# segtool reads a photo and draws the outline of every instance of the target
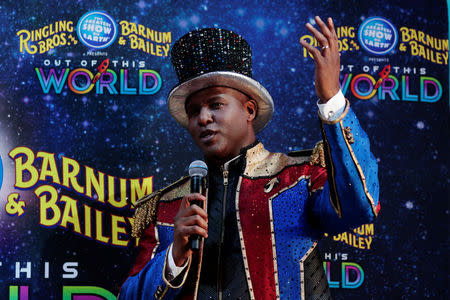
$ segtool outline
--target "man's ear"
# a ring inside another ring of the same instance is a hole
[[[257,108],[257,104],[255,100],[251,99],[249,99],[249,100],[245,102],[244,106],[245,110],[248,112],[248,121],[252,121],[256,118]]]

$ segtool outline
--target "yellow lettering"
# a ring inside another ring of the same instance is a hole
[[[152,193],[153,189],[153,177],[154,176],[148,177],[140,179],[130,179],[130,186],[131,202],[133,205],[136,201],[136,200],[145,196]],[[140,183],[141,179],[142,181],[142,186]]]
[[[358,241],[357,248],[361,249],[365,249],[364,238],[362,237],[358,237]]]
[[[127,205],[126,198],[126,179],[120,179],[120,190],[124,192],[123,193],[115,193],[115,177],[108,175],[108,202],[114,207],[118,208],[122,208],[126,206]],[[120,201],[115,201],[116,195],[118,199],[120,194]]]
[[[353,228],[353,232],[359,234],[359,235],[363,235],[364,233],[364,225],[361,226],[354,229]]]
[[[53,182],[59,184],[60,184],[60,180],[56,164],[55,155],[56,154],[44,152],[37,152],[37,157],[43,158],[42,165],[39,180],[44,181],[45,181],[47,177],[51,177]]]
[[[49,50],[53,49],[54,48],[53,41],[51,38],[48,38],[46,41],[46,49]]]
[[[30,54],[34,54],[38,51],[37,46],[33,45],[29,46],[28,43],[28,42],[30,39],[30,32],[27,30],[21,30],[17,32],[17,36],[19,36],[19,38],[20,52],[24,52],[24,50]]]
[[[63,156],[62,159],[63,185],[69,188],[71,184],[75,191],[82,194],[84,191],[84,187],[80,186],[77,180],[77,177],[80,171],[80,166],[77,161],[74,160]]]
[[[119,226],[119,222],[120,223],[126,224],[126,219],[122,216],[111,215],[111,226],[112,244],[118,246],[122,246],[126,247],[128,245],[129,241],[130,240],[123,240],[119,239],[119,234],[126,234],[126,230],[125,227],[123,227]]]
[[[67,196],[63,195],[60,200],[61,202],[65,202],[66,203],[63,211],[63,215],[61,221],[60,226],[67,228],[67,223],[71,223],[73,226],[73,230],[78,233],[81,234],[80,224],[79,220],[79,216],[77,206],[77,201]]]
[[[38,172],[36,168],[32,165],[35,159],[34,152],[30,149],[26,147],[17,147],[9,152],[9,156],[15,161],[15,187],[24,189],[29,188],[36,184],[38,180]],[[29,174],[29,180],[26,181],[24,180],[25,174]]]
[[[52,186],[48,185],[43,185],[38,187],[34,192],[36,196],[40,199],[40,214],[39,223],[44,226],[49,227],[56,225],[59,221],[61,216],[61,212],[57,204],[58,197],[58,193],[56,189]],[[49,212],[52,215],[49,219]]]
[[[442,40],[442,51],[448,51],[449,49],[449,41],[448,39],[446,40]]]
[[[69,32],[73,32],[73,21],[68,21],[67,24],[67,31]]]
[[[91,207],[84,205],[84,217],[85,231],[84,235],[90,238],[92,238],[92,234],[91,217]]]
[[[162,42],[162,36],[161,32],[156,32],[155,35],[155,42],[160,43]]]
[[[418,45],[416,41],[412,41],[410,44],[411,50],[411,55],[416,56],[420,53],[419,52]]]
[[[348,36],[352,38],[356,37],[355,36],[355,34],[354,27],[349,27],[348,32]]]
[[[410,29],[410,33],[411,37],[412,40],[416,41],[418,40],[417,33],[415,29]]]
[[[47,38],[49,35],[48,30],[48,26],[44,26],[42,29],[42,34],[43,38]]]
[[[365,229],[365,235],[374,235],[374,227],[373,223],[369,224],[366,224],[364,225]]]
[[[102,222],[103,216],[103,212],[98,210],[95,210],[96,214],[95,218],[96,228],[96,240],[103,243],[107,244],[109,241],[109,237],[105,237],[103,234],[103,220]]]
[[[162,48],[164,52],[164,56],[168,56],[169,49],[170,45],[162,45]]]
[[[124,36],[126,36],[130,34],[129,27],[129,22],[124,20],[122,21],[119,22],[119,24],[121,25],[122,33],[120,33]]]
[[[348,44],[348,40],[347,38],[343,38],[345,39],[338,40],[338,51],[347,51],[349,48]]]
[[[162,56],[163,54],[161,48],[162,48],[161,45],[156,45],[156,55],[158,56]]]
[[[307,43],[314,46],[314,47],[317,46],[316,41],[311,35],[304,35],[299,39],[307,41]],[[303,57],[307,57],[308,54],[311,58],[313,57],[303,46]]]
[[[136,35],[132,34],[129,35],[130,43],[130,48],[133,49],[137,49],[139,46],[138,39]]]
[[[139,24],[138,25],[138,35],[141,35],[139,36],[145,37],[145,27],[143,25]]]
[[[427,57],[425,51],[425,47],[419,44],[418,43],[419,52],[419,56],[423,57],[423,58],[427,59]]]
[[[145,43],[144,39],[138,38],[137,37],[138,43],[138,49],[144,52],[146,51]]]
[[[46,45],[45,41],[40,41],[38,42],[39,48],[39,53],[41,54],[46,52],[47,51],[46,46]]]
[[[423,43],[424,45],[425,43],[425,36],[424,32],[420,31],[418,33],[418,38],[419,42]]]
[[[161,42],[166,43],[171,43],[171,32],[164,32],[163,35],[163,41]]]
[[[367,244],[367,249],[370,249],[372,241],[372,237],[370,236],[369,236],[365,238],[366,246]]]
[[[345,232],[341,234],[341,241],[347,243],[347,244],[349,243],[347,235],[347,232]]]
[[[447,65],[448,65],[448,52],[444,52],[443,54],[442,52],[442,56],[444,60],[444,64]]]
[[[337,36],[338,38],[349,37],[354,38],[355,36],[355,34],[354,27],[341,26],[336,28],[337,30]]]
[[[93,169],[87,166],[85,166],[86,172],[86,194],[87,196],[92,198],[92,188],[93,186],[98,197],[98,201],[105,203],[105,193],[104,176],[105,174],[99,171],[98,172],[98,179],[95,175]]]
[[[130,28],[130,32],[135,34],[139,34],[138,33],[137,27],[135,23],[130,22],[129,24]]]
[[[428,45],[433,48],[435,47],[434,44],[435,38],[427,34],[426,35],[426,45]]]
[[[404,42],[408,42],[412,39],[411,38],[408,32],[409,32],[409,29],[406,27],[401,27],[400,29],[402,36],[402,41]]]

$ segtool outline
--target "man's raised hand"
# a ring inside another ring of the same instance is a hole
[[[308,22],[305,27],[314,35],[319,44],[319,49],[314,47],[306,42],[305,40],[300,40],[300,44],[312,55],[315,63],[315,87],[316,93],[320,100],[319,103],[325,103],[339,91],[340,55],[338,49],[338,40],[332,19],[328,17],[326,25],[319,16],[315,16],[315,20],[320,29],[320,31]]]

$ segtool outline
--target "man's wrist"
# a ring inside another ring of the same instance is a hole
[[[317,103],[319,110],[319,112],[322,118],[328,121],[333,121],[339,118],[342,113],[344,112],[346,104],[345,98],[341,90],[339,88],[339,91],[325,103],[323,104],[320,103],[320,99]]]
[[[168,250],[169,252],[167,258],[168,262],[167,263],[168,268],[167,269],[168,274],[172,279],[177,277],[188,265],[189,259],[191,258],[188,258],[182,266],[178,267],[175,262],[174,260],[173,253],[173,244],[171,244]]]

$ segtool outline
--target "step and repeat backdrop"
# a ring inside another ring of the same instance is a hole
[[[333,17],[337,31],[341,56],[341,88],[371,139],[373,152],[379,163],[381,213],[376,222],[336,235],[327,235],[319,242],[327,276],[334,299],[390,299],[441,298],[448,293],[449,137],[448,9],[446,1],[294,1],[200,1],[192,2],[147,0],[126,1],[4,1],[0,5],[0,299],[114,299],[135,258],[137,241],[129,235],[135,200],[184,176],[191,161],[203,158],[187,133],[172,120],[166,106],[166,97],[178,80],[170,64],[170,50],[175,41],[190,30],[207,27],[225,28],[243,35],[253,48],[253,77],[262,83],[275,99],[274,118],[258,137],[270,151],[285,152],[311,148],[321,139],[316,104],[313,60],[298,42],[301,38],[316,46],[317,42],[304,26],[306,22],[314,22],[314,16]]]

